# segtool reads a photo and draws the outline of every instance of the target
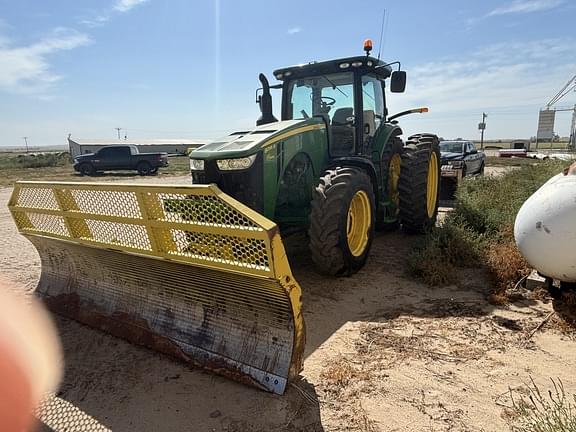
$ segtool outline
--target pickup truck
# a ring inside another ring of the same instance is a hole
[[[76,156],[74,159],[74,170],[81,174],[90,176],[99,172],[121,170],[137,170],[140,175],[151,175],[156,174],[159,168],[168,166],[168,162],[167,153],[140,153],[135,145],[115,145],[104,147],[93,153]]]
[[[456,140],[452,141],[440,141],[441,168],[441,200],[452,200],[458,186],[464,177],[475,174],[480,175],[484,175],[485,161],[486,157],[484,153],[477,150],[473,142],[464,140]]]
[[[441,171],[442,177],[451,177],[460,179],[468,175],[477,174],[481,175],[484,174],[485,162],[485,154],[477,150],[473,142],[469,141],[440,141],[441,163]]]

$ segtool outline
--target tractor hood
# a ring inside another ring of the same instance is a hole
[[[236,158],[244,157],[252,155],[256,153],[266,146],[306,131],[325,128],[324,122],[320,119],[313,118],[304,120],[288,120],[265,124],[250,130],[235,132],[229,135],[195,149],[190,154],[190,159],[197,159],[206,160]]]

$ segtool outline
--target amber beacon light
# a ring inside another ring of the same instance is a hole
[[[365,51],[368,56],[373,48],[373,44],[371,39],[368,39],[364,40],[364,51]]]

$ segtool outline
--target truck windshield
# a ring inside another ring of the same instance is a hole
[[[461,142],[440,142],[440,150],[441,152],[452,153],[462,153],[463,151],[463,143]]]
[[[329,124],[333,122],[345,124],[346,119],[354,115],[354,106],[353,73],[349,72],[331,74],[314,76],[295,80],[290,83],[288,90],[290,103],[288,113],[291,119],[303,119],[321,115],[327,120]]]

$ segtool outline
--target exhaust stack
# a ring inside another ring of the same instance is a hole
[[[260,107],[261,114],[260,118],[256,121],[256,125],[258,126],[279,121],[273,115],[272,99],[270,91],[270,86],[265,74],[259,73],[259,79],[262,85],[262,95],[258,97],[257,101]]]

